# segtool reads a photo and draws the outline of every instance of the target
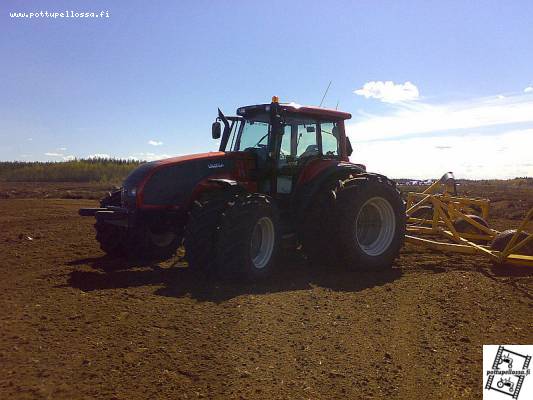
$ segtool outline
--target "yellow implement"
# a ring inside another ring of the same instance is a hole
[[[490,200],[484,199],[461,197],[457,195],[456,184],[453,175],[450,171],[421,193],[409,192],[407,196],[406,212],[407,216],[407,242],[444,252],[453,252],[469,254],[480,254],[490,258],[497,264],[510,264],[533,267],[533,255],[519,254],[520,250],[529,248],[533,249],[533,234],[524,231],[527,225],[533,218],[533,208],[529,211],[525,218],[513,234],[497,231],[488,227],[486,220],[489,214]],[[457,228],[460,220],[461,229]],[[482,216],[475,215],[476,212]],[[500,248],[494,244],[498,243]]]

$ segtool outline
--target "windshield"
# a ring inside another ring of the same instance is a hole
[[[240,124],[240,129],[236,127],[233,127],[232,132],[232,145],[231,147],[233,151],[243,151],[249,149],[262,149],[268,147],[271,127],[269,123],[255,120],[246,120]]]

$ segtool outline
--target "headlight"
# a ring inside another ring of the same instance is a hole
[[[121,193],[121,205],[124,207],[128,207],[134,205],[135,203],[137,192],[137,188],[135,187],[131,187],[133,188],[122,188]]]

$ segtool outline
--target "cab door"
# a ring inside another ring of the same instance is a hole
[[[278,164],[278,174],[277,193],[281,195],[293,194],[296,188],[310,181],[327,168],[343,160],[341,156],[340,129],[337,121],[320,121],[305,119],[300,119],[285,124],[283,132],[282,142]]]
[[[321,141],[318,121],[311,119],[298,119],[292,118],[284,122],[282,129],[282,135],[278,159],[276,193],[281,196],[292,195],[299,175],[305,164],[312,159],[321,156]]]

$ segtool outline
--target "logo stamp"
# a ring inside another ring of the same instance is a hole
[[[483,352],[484,376],[484,392],[483,399],[530,399],[533,394],[533,378],[529,378],[530,372],[530,364],[533,352],[533,345],[483,345]]]
[[[208,164],[208,168],[211,169],[222,168],[224,167],[224,163],[222,162],[213,162]]]

